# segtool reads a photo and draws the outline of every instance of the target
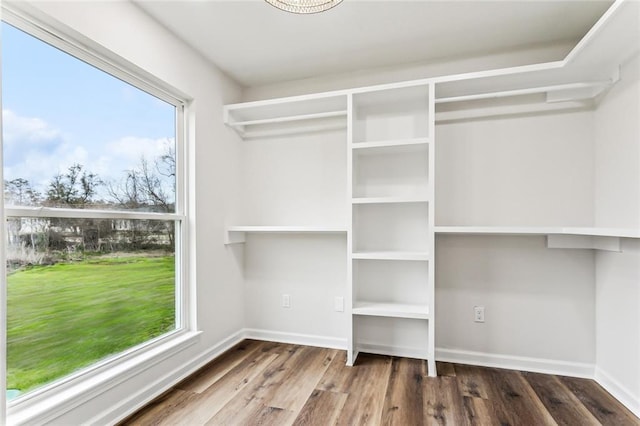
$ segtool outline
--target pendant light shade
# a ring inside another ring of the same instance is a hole
[[[342,0],[265,0],[270,4],[277,8],[288,12],[300,14],[310,14],[325,11],[332,8],[342,2]]]

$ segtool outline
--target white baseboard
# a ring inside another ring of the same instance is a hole
[[[640,395],[633,395],[631,391],[621,384],[610,375],[600,368],[596,366],[594,380],[607,391],[616,399],[631,411],[636,416],[640,419]]]
[[[118,405],[110,407],[91,419],[85,424],[115,424],[125,419],[168,390],[173,386],[186,378],[237,344],[244,340],[244,332],[241,330],[224,339],[213,347],[197,356],[188,363],[166,374],[142,389],[138,392],[120,400]]]
[[[346,338],[331,337],[314,335],[284,332],[260,329],[254,329],[246,328],[242,330],[244,338],[266,341],[310,346],[345,350],[347,346],[347,342]]]
[[[439,361],[473,365],[507,369],[549,374],[553,374],[592,379],[594,376],[595,366],[592,364],[571,362],[538,358],[533,358],[499,354],[477,352],[452,349],[436,348],[436,360]]]

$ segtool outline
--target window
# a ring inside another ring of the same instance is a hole
[[[123,354],[141,350],[187,328],[187,309],[183,274],[185,213],[183,180],[182,101],[112,65],[108,61],[43,34],[49,44],[6,22],[2,22],[2,136],[5,219],[7,312],[6,341],[7,401],[17,401],[34,390],[82,376],[94,366],[118,359]],[[60,49],[73,51],[81,60]]]

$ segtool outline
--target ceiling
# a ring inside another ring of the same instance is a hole
[[[393,0],[381,1],[347,0],[330,11],[312,15],[297,15],[281,11],[260,0],[210,0],[202,1],[174,0],[132,0],[143,10],[206,57],[243,86],[255,86],[328,74],[351,72],[359,70],[490,54],[559,42],[578,42],[610,5],[611,1],[578,0],[566,1],[477,1]]]

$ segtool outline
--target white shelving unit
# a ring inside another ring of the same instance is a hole
[[[348,188],[351,198],[350,222],[351,226],[348,239],[349,265],[348,291],[352,299],[348,341],[347,364],[353,365],[359,352],[375,347],[377,353],[397,354],[396,342],[388,341],[368,341],[360,336],[362,323],[368,317],[408,320],[425,322],[420,342],[408,342],[420,346],[411,353],[420,353],[428,360],[429,374],[435,377],[434,319],[433,314],[434,287],[433,264],[433,155],[434,85],[424,84],[414,86],[392,87],[357,93],[352,96],[348,131],[349,155]],[[408,279],[402,268],[396,268],[393,276],[384,278],[386,282],[380,284],[380,273],[368,275],[361,271],[367,268],[389,268],[388,262],[423,262],[428,266]],[[421,304],[406,302],[414,291],[423,295]],[[388,327],[402,326],[391,322]],[[381,294],[378,288],[385,288]]]

